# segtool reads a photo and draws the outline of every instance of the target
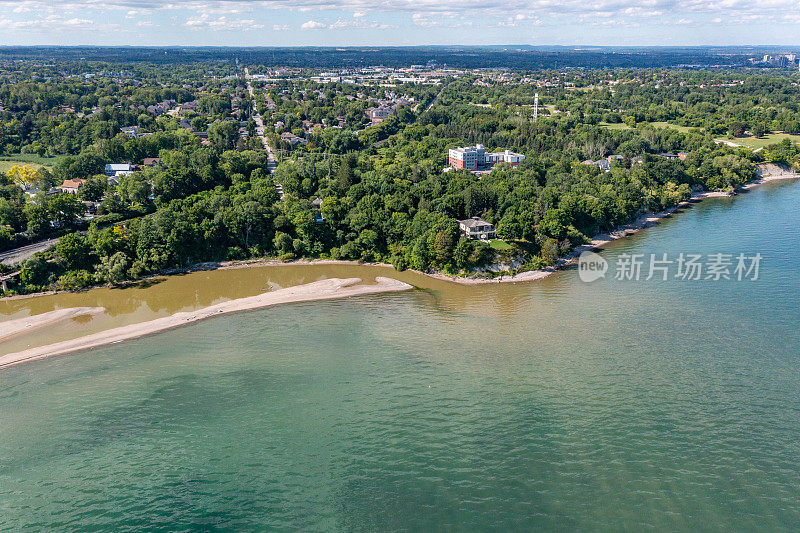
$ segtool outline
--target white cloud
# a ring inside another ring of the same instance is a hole
[[[486,0],[480,2],[461,0],[299,0],[0,0],[0,27],[6,30],[35,29],[51,29],[55,32],[67,32],[76,28],[92,28],[89,16],[104,21],[100,31],[107,31],[115,19],[152,20],[164,28],[235,32],[271,28],[276,31],[285,31],[292,13],[310,13],[302,18],[312,17],[299,27],[305,30],[322,29],[383,29],[391,26],[368,19],[373,18],[398,20],[398,25],[406,27],[450,29],[474,25],[476,38],[481,28],[516,27],[519,31],[532,26],[567,27],[575,34],[575,25],[656,27],[665,24],[694,25],[727,25],[742,33],[741,25],[783,25],[783,32],[791,32],[800,20],[797,0]]]
[[[510,13],[519,13],[530,19],[534,13],[537,17],[553,17],[584,14],[591,15],[602,13],[625,14],[638,17],[655,16],[663,13],[684,16],[690,13],[723,14],[740,17],[744,15],[763,14],[768,17],[782,16],[797,9],[797,0],[589,0],[519,0],[474,2],[463,0],[386,0],[377,3],[371,0],[172,0],[165,2],[157,0],[22,0],[0,0],[0,6],[5,6],[5,10],[16,10],[20,13],[44,9],[91,9],[95,11],[106,9],[146,10],[187,9],[202,13],[227,15],[274,9],[351,11],[358,16],[370,11],[439,14],[443,12],[456,13],[465,17],[475,13],[489,13],[506,16]]]
[[[276,24],[274,25],[273,26],[273,31],[287,31],[290,29],[288,25],[280,25]]]
[[[89,26],[93,24],[93,20],[75,18],[71,18],[62,22],[65,26],[72,27],[85,27]]]
[[[190,29],[198,31],[204,30],[207,31],[250,31],[264,28],[264,25],[259,23],[252,19],[230,19],[224,15],[217,18],[212,18],[208,13],[204,13],[199,16],[188,20],[183,24]]]
[[[376,21],[369,21],[361,19],[339,19],[327,27],[333,29],[353,28],[364,29],[385,29],[395,27],[386,24],[382,24]]]
[[[18,4],[12,11],[15,13],[25,13],[33,11],[32,2],[28,1],[25,1]]]
[[[52,6],[60,8],[87,8],[100,9],[109,8],[132,9],[192,9],[202,13],[235,14],[262,9],[350,10],[361,13],[366,11],[439,13],[445,11],[460,13],[488,11],[498,14],[511,12],[534,13],[538,16],[551,16],[561,14],[608,12],[622,13],[631,8],[642,11],[679,13],[693,12],[718,13],[729,12],[737,15],[746,13],[794,11],[797,7],[797,0],[589,0],[511,0],[507,1],[491,0],[480,2],[461,0],[383,0],[379,2],[368,0],[173,0],[165,2],[158,0],[24,0],[23,5]],[[18,7],[21,1],[3,0],[0,4]]]
[[[337,29],[341,28],[354,27],[358,25],[358,21],[345,21],[341,19],[337,19],[337,21],[327,26],[331,29]]]
[[[507,17],[506,19],[501,21],[496,24],[499,27],[508,27],[527,26],[532,25],[537,26],[542,25],[542,21],[538,19],[535,19],[533,15],[525,13],[517,13],[516,15]]]
[[[152,15],[155,11],[151,9],[132,9],[127,11],[126,18],[129,19],[135,18],[141,16],[145,16]]]
[[[0,29],[12,30],[39,30],[60,33],[70,30],[83,29],[91,29],[95,24],[92,20],[87,19],[75,18],[66,19],[58,15],[50,15],[46,17],[37,19],[22,20],[0,19]]]
[[[301,25],[301,29],[305,30],[309,30],[325,28],[326,24],[317,21],[311,20],[309,20]]]
[[[576,16],[612,18],[618,17],[647,18],[670,15],[675,19],[683,18],[697,20],[698,13],[709,17],[724,15],[732,20],[745,21],[750,17],[761,15],[765,22],[786,22],[788,13],[794,13],[798,7],[797,0],[555,0],[489,0],[482,2],[459,0],[383,0],[379,2],[372,0],[168,0],[164,2],[156,0],[0,0],[0,13],[5,13],[9,20],[17,20],[10,13],[62,14],[70,10],[80,18],[87,12],[96,13],[112,9],[126,10],[131,18],[163,10],[190,10],[199,15],[237,15],[281,9],[299,11],[352,11],[355,18],[363,18],[367,12],[424,14],[415,25],[436,25],[442,14],[449,13],[466,21],[475,16],[476,23],[490,24],[511,16],[518,21],[536,17],[563,19]]]
[[[438,20],[432,20],[427,18],[421,13],[413,13],[412,16],[412,21],[415,25],[423,27],[432,27],[441,26],[441,22]]]

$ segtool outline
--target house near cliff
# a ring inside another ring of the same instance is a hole
[[[496,231],[493,225],[478,217],[473,217],[468,219],[458,221],[461,233],[464,236],[468,239],[479,239],[484,241],[496,238]]]

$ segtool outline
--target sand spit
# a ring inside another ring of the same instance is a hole
[[[49,326],[64,321],[80,316],[99,314],[106,310],[102,307],[77,307],[71,308],[61,309],[27,317],[12,320],[0,323],[0,342],[7,340],[16,336]]]
[[[362,295],[410,290],[412,286],[394,279],[378,277],[376,285],[361,285],[361,278],[328,279],[266,293],[251,297],[233,300],[190,312],[182,312],[166,317],[146,322],[116,328],[79,338],[0,356],[0,368],[7,367],[24,362],[101,346],[132,339],[175,328],[216,316],[289,303],[341,298]]]

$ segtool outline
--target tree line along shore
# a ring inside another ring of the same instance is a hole
[[[270,257],[285,261],[306,258],[390,263],[395,267],[462,278],[497,264],[514,264],[513,274],[546,269],[576,248],[648,214],[668,210],[704,191],[730,192],[758,178],[758,164],[771,163],[797,169],[800,151],[790,138],[756,151],[719,142],[719,135],[753,136],[771,131],[793,131],[799,119],[797,74],[734,70],[657,70],[549,71],[496,74],[468,70],[445,77],[436,89],[402,82],[390,88],[367,82],[354,87],[311,79],[319,73],[298,69],[292,78],[258,81],[251,99],[240,71],[226,63],[204,70],[188,64],[166,74],[166,67],[148,64],[116,65],[99,62],[92,67],[129,74],[95,78],[63,76],[40,82],[19,80],[0,89],[4,128],[0,141],[4,151],[38,150],[42,156],[60,156],[33,173],[16,170],[0,176],[0,249],[57,236],[59,243],[15,266],[0,266],[0,275],[15,274],[6,284],[5,295],[85,288],[97,284],[117,284],[192,264]],[[448,148],[473,144],[525,154],[517,167],[501,163],[485,174],[458,170],[445,172]],[[285,144],[282,134],[271,137],[281,161],[271,173],[266,151],[253,134],[253,112],[263,113],[264,122],[276,132],[282,128],[304,142]],[[498,240],[489,242],[464,238],[457,220],[480,216],[496,228]],[[377,103],[404,101],[376,124],[368,113]],[[155,116],[149,109],[165,101],[196,102],[185,111],[180,105]],[[106,165],[125,161],[133,169],[109,179]],[[69,180],[82,182],[75,194],[51,191]],[[80,129],[79,143],[62,144],[57,135]],[[535,119],[531,108],[535,92],[542,102]],[[0,69],[6,80],[20,74]],[[50,154],[50,145],[69,154]],[[26,75],[40,68],[30,63]],[[87,217],[88,203],[96,212]]]

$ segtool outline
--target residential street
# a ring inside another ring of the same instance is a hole
[[[268,154],[268,168],[271,174],[277,166],[277,164],[272,149],[267,142],[263,120],[254,102],[253,105],[253,118],[256,124],[256,131],[264,146]],[[251,81],[251,77],[248,68],[245,68],[245,77],[248,91],[251,98],[254,99],[255,93]]]

